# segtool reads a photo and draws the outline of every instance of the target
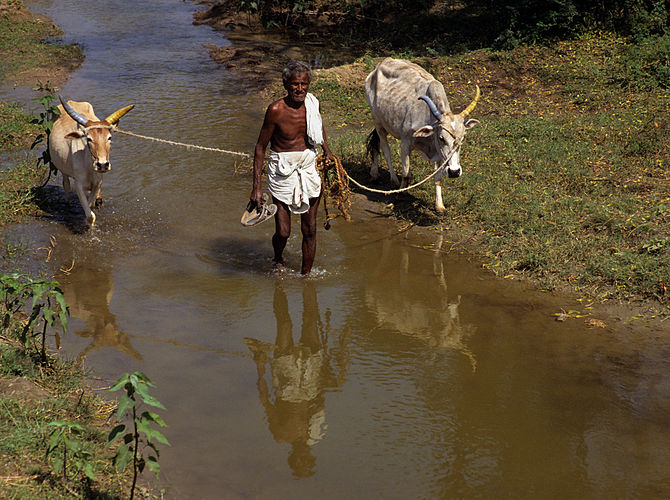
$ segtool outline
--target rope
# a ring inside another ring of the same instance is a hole
[[[349,180],[355,184],[358,187],[367,191],[375,193],[388,195],[389,194],[394,194],[408,191],[417,187],[428,181],[445,167],[453,155],[460,147],[462,143],[462,139],[451,149],[450,153],[443,163],[429,175],[419,182],[409,186],[392,190],[379,190],[365,186],[359,183],[345,172]]]
[[[338,180],[331,186],[334,187],[346,189],[346,199],[348,203],[349,190],[348,183],[344,183],[344,176],[356,186],[369,192],[387,195],[390,194],[395,194],[411,190],[423,184],[439,173],[449,161],[455,152],[461,147],[462,139],[452,148],[449,155],[442,164],[429,175],[419,182],[405,187],[392,190],[381,190],[369,187],[359,183],[347,173],[337,156],[335,163]],[[134,137],[177,146],[214,152],[230,154],[251,158],[250,154],[216,148],[207,147],[191,144],[184,143],[146,136],[119,129],[112,124],[111,129],[116,132]],[[348,208],[338,202],[338,207],[342,216],[349,221]],[[328,213],[325,200],[324,205],[328,218]],[[327,225],[326,230],[330,227],[327,220]],[[340,215],[329,217],[332,219]],[[324,181],[329,177],[324,176]],[[318,161],[323,155],[319,155]],[[321,176],[325,175],[323,170]]]
[[[330,160],[323,153],[317,156],[316,163],[316,167],[321,175],[323,187],[324,208],[326,219],[324,226],[325,230],[330,230],[330,220],[334,219],[341,216],[347,221],[351,220],[349,212],[351,205],[349,197],[350,193],[348,182],[348,175],[344,169],[340,160],[336,155]],[[328,205],[329,198],[334,199],[340,214],[329,214]],[[335,179],[331,179],[332,167],[335,167],[334,175]]]
[[[188,149],[197,149],[207,151],[231,154],[251,158],[251,155],[247,153],[243,153],[227,150],[216,148],[207,147],[173,141],[152,137],[142,135],[118,129],[114,126],[111,128],[116,132],[134,137],[177,146],[185,147]]]

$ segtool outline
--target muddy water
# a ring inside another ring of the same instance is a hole
[[[74,199],[66,206],[60,186],[49,186],[47,209],[52,214],[39,224],[8,229],[2,237],[47,249],[50,235],[57,239],[48,265],[55,265],[74,316],[62,348],[68,357],[82,357],[104,385],[126,371],[143,370],[158,384],[154,394],[166,405],[167,437],[173,446],[161,448],[162,482],[170,498],[241,498],[666,497],[670,495],[670,372],[668,331],[635,328],[606,317],[607,328],[588,328],[582,318],[555,322],[553,312],[584,307],[574,301],[532,293],[517,284],[494,280],[437,233],[411,228],[402,232],[377,206],[357,197],[353,223],[336,222],[330,232],[320,231],[315,276],[305,280],[293,272],[271,274],[271,222],[249,230],[238,223],[250,188],[248,175],[235,174],[235,157],[174,148],[116,134],[96,230],[84,231],[83,213]],[[147,135],[241,151],[252,150],[262,117],[262,107],[240,81],[209,61],[204,45],[228,43],[219,33],[191,25],[192,3],[163,0],[88,2],[54,0],[35,4],[85,48],[86,61],[61,91],[69,98],[91,101],[103,116],[128,103],[137,104],[120,127]],[[290,269],[300,269],[300,237],[293,235],[286,250]]]

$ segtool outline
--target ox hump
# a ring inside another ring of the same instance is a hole
[[[413,63],[406,60],[387,58],[378,64],[377,69],[385,79],[400,79],[406,81],[423,80],[427,82],[435,80],[435,78],[423,68]]]

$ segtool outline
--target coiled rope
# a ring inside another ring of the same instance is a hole
[[[348,182],[349,177],[343,167],[340,159],[336,156],[328,158],[322,153],[316,157],[316,168],[321,174],[323,189],[323,202],[326,219],[324,226],[325,230],[330,230],[330,220],[341,216],[347,221],[351,220],[349,212],[351,205],[350,198],[350,190]],[[334,200],[339,210],[339,214],[329,214],[328,204],[329,198]]]

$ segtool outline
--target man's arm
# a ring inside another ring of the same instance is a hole
[[[322,131],[323,141],[322,148],[325,156],[329,159],[333,157],[334,156],[328,145],[327,138],[325,130],[325,128],[322,124]]]
[[[254,150],[253,171],[253,182],[250,200],[256,203],[256,207],[261,207],[263,196],[261,179],[266,149],[274,132],[275,128],[274,113],[271,105],[266,112],[263,124]]]
[[[326,134],[325,127],[323,124],[323,118],[322,120],[322,134],[323,142],[321,146],[322,146],[323,152],[326,157],[326,159],[332,159],[334,155],[333,154],[329,147]],[[319,112],[321,115],[321,103],[319,103]]]

